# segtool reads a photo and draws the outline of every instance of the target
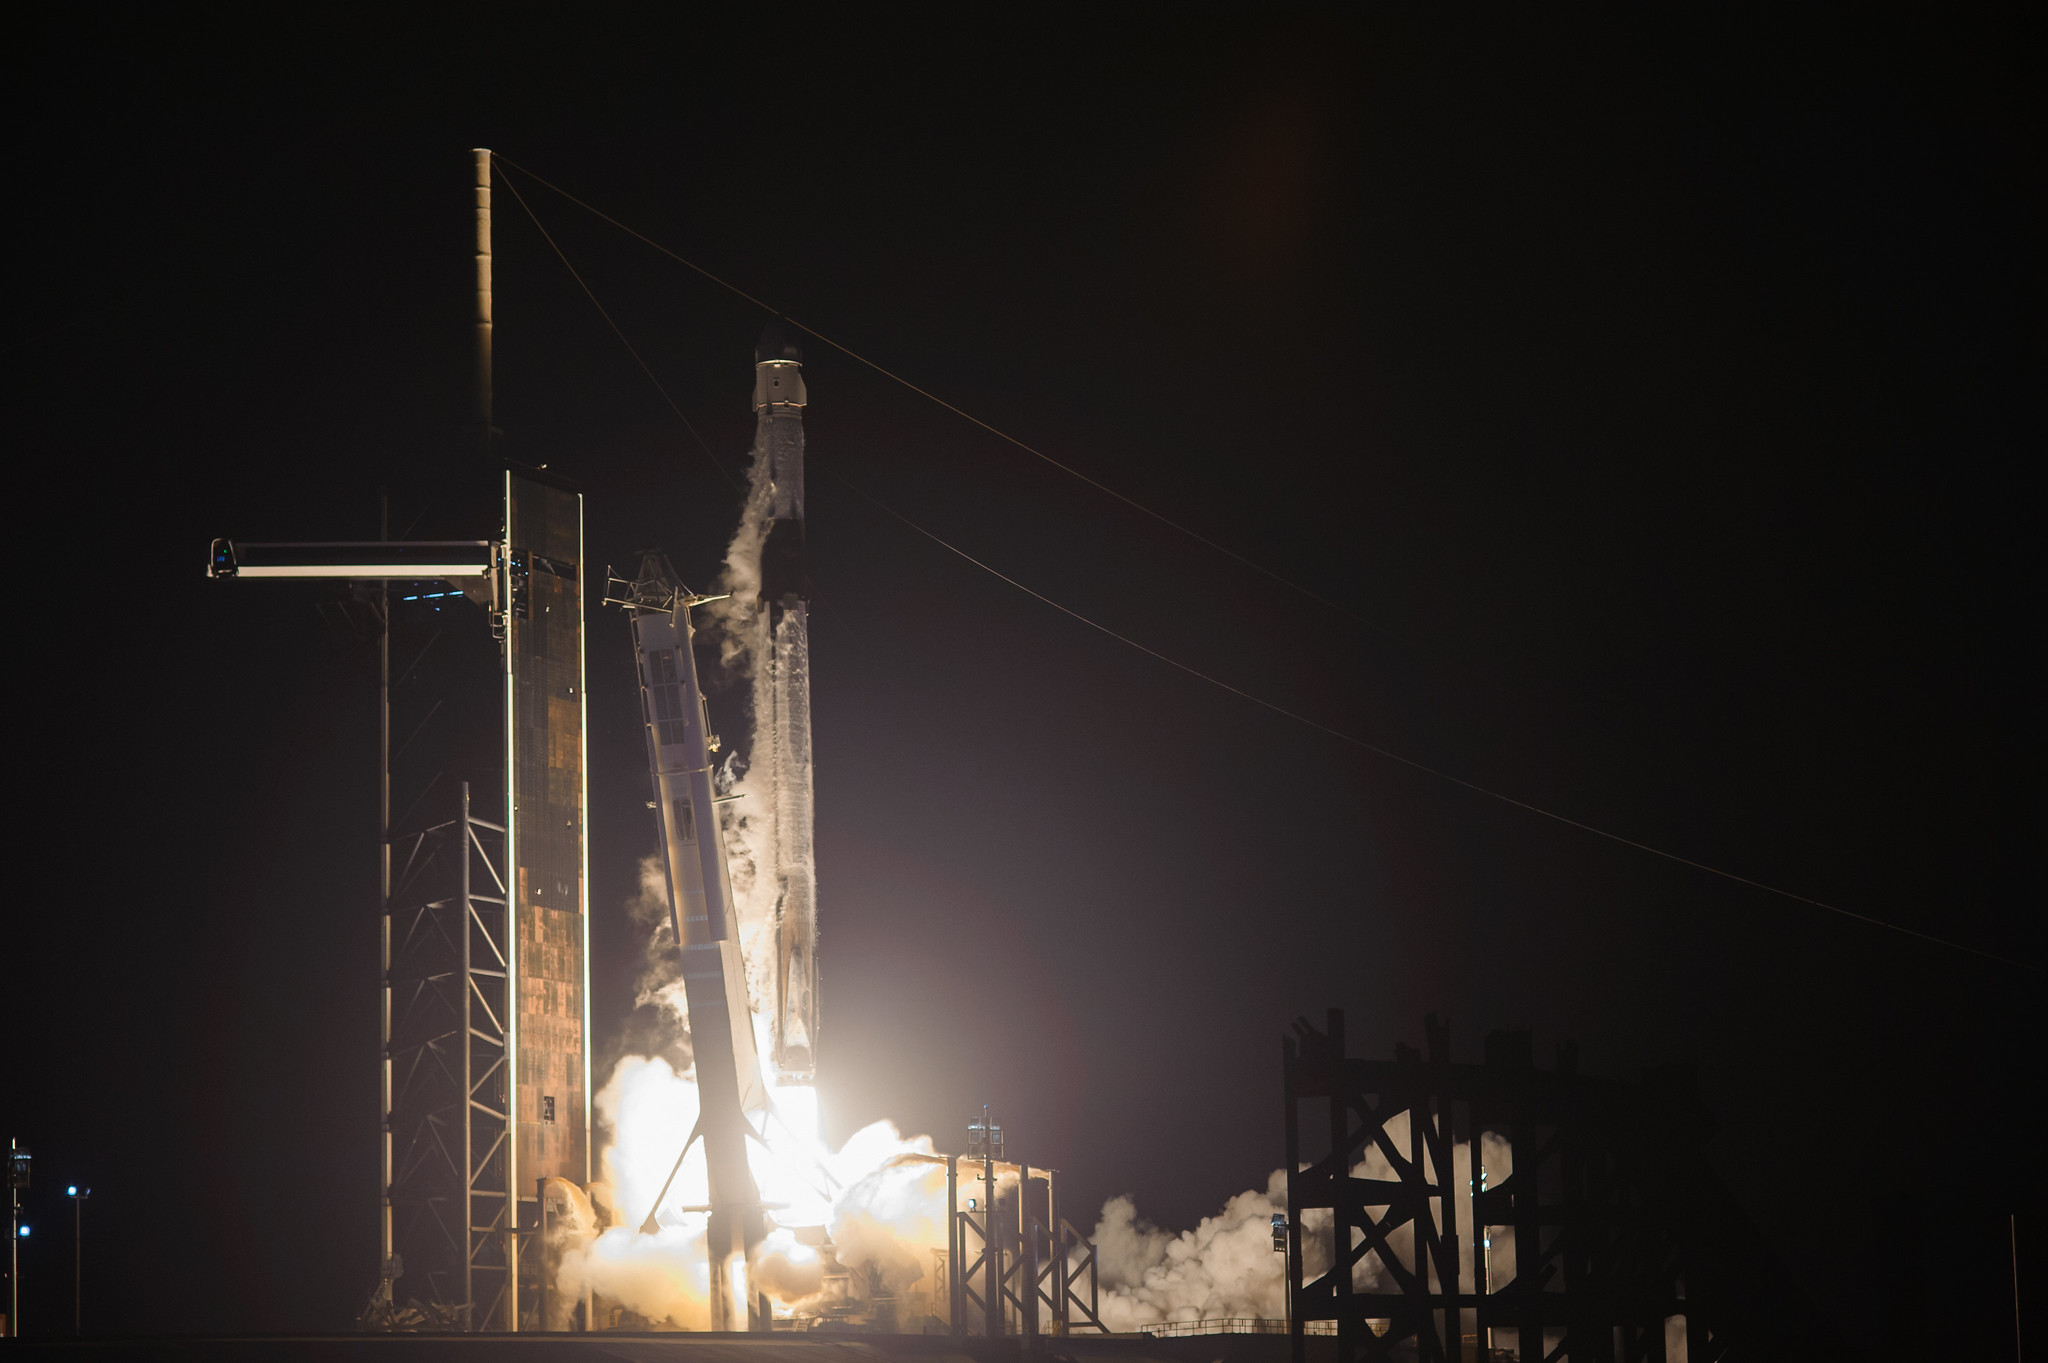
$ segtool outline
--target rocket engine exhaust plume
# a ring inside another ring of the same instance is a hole
[[[864,1127],[835,1152],[816,1139],[816,1113],[807,1087],[776,1088],[766,1144],[749,1151],[753,1170],[775,1224],[750,1264],[752,1283],[788,1315],[808,1314],[823,1286],[823,1260],[805,1230],[830,1230],[841,1263],[852,1269],[878,1268],[890,1286],[908,1290],[934,1271],[930,1250],[945,1245],[945,1172],[929,1138],[904,1139],[888,1121]],[[698,1111],[694,1073],[679,1074],[663,1059],[627,1055],[616,1066],[594,1103],[611,1139],[603,1154],[604,1177],[592,1201],[610,1204],[612,1225],[600,1229],[600,1208],[566,1221],[550,1238],[559,1262],[554,1287],[570,1298],[590,1290],[655,1322],[691,1329],[709,1329],[710,1310],[702,1211],[709,1191],[701,1147],[693,1148],[659,1206],[654,1204]],[[658,1229],[652,1236],[635,1229],[652,1205]]]

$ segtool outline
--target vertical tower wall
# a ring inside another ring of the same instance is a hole
[[[396,826],[387,833],[392,882],[386,906],[385,1030],[388,1249],[380,1284],[362,1318],[372,1327],[514,1330],[529,1322],[544,1265],[534,1250],[537,1180],[550,1175],[587,1183],[590,1166],[586,791],[581,496],[541,473],[501,473],[487,575],[449,579],[441,591],[397,596],[392,626],[406,659],[390,689],[391,732],[407,736],[387,758]],[[489,626],[462,617],[473,605],[487,609]]]
[[[587,891],[584,654],[582,596],[582,511],[580,495],[509,472],[506,476],[507,547],[513,587],[507,631],[509,798],[516,929],[513,964],[516,979],[515,1168],[522,1201],[530,1201],[537,1178],[560,1177],[582,1184],[590,1179],[587,1001]]]

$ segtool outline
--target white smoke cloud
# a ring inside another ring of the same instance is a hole
[[[552,1227],[549,1246],[557,1257],[556,1290],[568,1301],[590,1291],[658,1323],[689,1329],[710,1328],[704,1214],[681,1209],[708,1203],[708,1178],[701,1141],[676,1161],[700,1111],[694,1071],[677,1072],[665,1059],[629,1055],[620,1060],[593,1104],[608,1141],[602,1153],[603,1180],[592,1187],[590,1205]],[[855,1270],[877,1269],[889,1287],[906,1291],[932,1275],[932,1249],[945,1246],[945,1170],[929,1137],[905,1138],[886,1120],[859,1130],[836,1152],[818,1137],[815,1091],[805,1086],[772,1089],[767,1146],[749,1143],[749,1164],[771,1213],[771,1228],[751,1262],[751,1282],[783,1306],[799,1313],[816,1306],[825,1284],[825,1261],[804,1230],[830,1228],[842,1265]],[[660,1227],[654,1236],[638,1232],[651,1211]]]
[[[765,1237],[753,1263],[753,1282],[759,1289],[778,1301],[789,1304],[806,1302],[819,1296],[824,1286],[824,1265],[822,1256],[816,1249],[802,1242],[792,1230],[779,1227]]]
[[[1159,1322],[1238,1317],[1282,1319],[1286,1307],[1285,1257],[1271,1249],[1271,1216],[1286,1209],[1285,1172],[1275,1171],[1264,1190],[1249,1190],[1231,1198],[1219,1214],[1204,1218],[1196,1229],[1176,1235],[1139,1220],[1133,1199],[1125,1195],[1109,1200],[1093,1233],[1103,1290],[1098,1301],[1101,1319],[1113,1332],[1131,1332]]]
[[[635,979],[635,1007],[655,1006],[663,1011],[678,1027],[686,1027],[686,1014],[683,1001],[681,966],[670,915],[668,881],[660,853],[645,856],[639,861],[638,894],[626,904],[629,921],[646,936]]]
[[[927,1138],[924,1151],[906,1152],[891,1158],[852,1184],[834,1207],[830,1233],[841,1262],[851,1268],[876,1270],[888,1289],[900,1293],[911,1290],[923,1280],[936,1277],[933,1253],[947,1248],[946,1166],[941,1158],[930,1154]]]
[[[719,782],[722,794],[740,797],[719,806],[750,999],[758,1010],[772,1009],[779,984],[776,973],[775,917],[779,890],[775,873],[778,861],[776,812],[780,797],[773,763],[761,760],[758,731],[751,736],[743,757],[736,748],[721,767]],[[749,727],[758,729],[759,717],[772,712],[768,618],[760,599],[762,580],[761,557],[771,526],[771,461],[766,441],[756,438],[748,473],[748,493],[714,593],[725,597],[701,607],[718,647],[720,667],[747,685],[750,706]]]
[[[663,1059],[629,1055],[621,1059],[593,1102],[600,1124],[611,1136],[602,1153],[603,1180],[592,1188],[593,1200],[608,1209],[615,1224],[601,1230],[596,1207],[588,1223],[563,1226],[552,1248],[557,1256],[556,1290],[571,1300],[592,1292],[650,1319],[692,1329],[709,1329],[708,1271],[702,1217],[670,1216],[652,1237],[638,1233],[698,1116],[697,1092],[693,1078],[680,1075]],[[666,1205],[703,1205],[709,1195],[700,1148],[679,1169]]]
[[[1105,1326],[1123,1333],[1163,1322],[1238,1318],[1285,1319],[1285,1256],[1272,1248],[1271,1218],[1287,1212],[1285,1171],[1275,1170],[1264,1189],[1242,1192],[1193,1230],[1174,1234],[1139,1218],[1133,1198],[1121,1195],[1106,1203],[1093,1235],[1103,1289],[1098,1307]],[[1334,1260],[1331,1212],[1310,1208],[1301,1215],[1305,1282],[1325,1274]],[[1453,1183],[1462,1246],[1473,1245],[1470,1145],[1460,1142],[1453,1150]],[[1490,1186],[1496,1186],[1512,1172],[1511,1150],[1501,1136],[1485,1131],[1480,1151]],[[1491,1279],[1497,1287],[1514,1277],[1513,1232],[1500,1227],[1492,1232]],[[1375,1253],[1367,1253],[1352,1270],[1355,1288],[1391,1291],[1391,1277]],[[1396,1177],[1392,1165],[1375,1145],[1351,1171],[1353,1177],[1388,1181]],[[1388,1233],[1389,1248],[1405,1270],[1414,1268],[1414,1225],[1407,1222]],[[1408,1114],[1400,1113],[1386,1123],[1389,1137],[1397,1150],[1408,1149]],[[1434,1182],[1434,1167],[1425,1149],[1424,1172]]]
[[[624,1226],[613,1226],[585,1243],[561,1250],[556,1288],[571,1299],[589,1290],[652,1321],[700,1331],[710,1328],[708,1265],[702,1226],[667,1226],[651,1237]]]

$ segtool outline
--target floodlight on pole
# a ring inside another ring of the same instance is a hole
[[[67,1196],[73,1199],[75,1214],[74,1253],[74,1335],[82,1335],[82,1209],[84,1201],[90,1198],[92,1189],[74,1184],[67,1187]]]
[[[21,1223],[21,1191],[30,1185],[31,1153],[15,1139],[11,1139],[8,1178],[10,1192],[12,1233],[9,1238],[10,1260],[8,1279],[9,1294],[6,1321],[6,1334],[11,1337],[19,1337],[19,1243],[30,1234],[30,1227]]]

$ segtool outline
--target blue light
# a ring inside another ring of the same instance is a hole
[[[76,1185],[67,1186],[67,1195],[76,1197],[78,1190]]]
[[[31,1227],[27,1225],[22,1225],[19,1229],[19,1235],[24,1238],[28,1237],[31,1232]]]

